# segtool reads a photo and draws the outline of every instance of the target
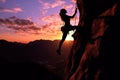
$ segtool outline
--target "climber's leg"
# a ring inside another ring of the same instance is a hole
[[[65,40],[67,36],[68,32],[63,32],[62,40],[60,42],[59,47],[57,51],[58,54],[61,55],[61,49],[62,45]]]

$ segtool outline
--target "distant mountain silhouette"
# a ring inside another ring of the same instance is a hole
[[[27,44],[15,42],[9,42],[5,40],[0,40],[0,57],[1,57],[9,61],[13,62],[20,61],[20,62],[23,61],[33,61],[37,62],[35,61],[40,61],[41,59],[42,58],[51,63],[50,61],[59,60],[61,60],[62,56],[61,58],[56,52],[57,47],[58,49],[59,40],[49,41],[51,40],[38,40],[27,43]],[[64,52],[63,50],[64,53],[63,54],[62,52],[63,56],[68,55],[70,49],[72,44],[72,41],[68,41],[64,43],[63,48]]]
[[[15,42],[11,42],[4,40],[0,40],[0,64],[2,68],[0,69],[6,72],[5,74],[7,73],[8,76],[12,71],[14,72],[13,74],[14,76],[16,72],[17,73],[16,76],[20,77],[20,73],[18,72],[22,72],[23,74],[22,76],[29,74],[32,75],[34,72],[34,70],[39,72],[36,72],[37,76],[37,77],[45,78],[44,76],[47,75],[49,79],[44,79],[41,80],[47,80],[51,79],[52,80],[57,80],[59,79],[54,79],[56,76],[57,75],[59,75],[61,77],[63,74],[65,63],[64,61],[67,57],[71,47],[72,43],[72,41],[68,41],[63,44],[63,51],[62,56],[59,56],[56,52],[57,47],[58,49],[59,40],[49,41],[51,40],[38,40],[27,43],[27,44]],[[38,74],[42,74],[43,76],[43,77],[42,76]],[[54,70],[51,72],[49,71]],[[41,71],[42,69],[42,73]],[[18,73],[19,75],[17,75]],[[55,73],[56,75],[54,75]],[[53,75],[53,79],[52,78]],[[2,72],[1,73],[2,75]]]

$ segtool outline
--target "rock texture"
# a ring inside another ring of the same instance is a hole
[[[78,27],[82,27],[81,26],[82,19],[86,18],[87,17],[88,19],[86,20],[92,20],[91,23],[91,30],[89,30],[90,23],[88,21],[88,24],[85,23],[83,27],[88,26],[82,30],[77,30],[76,35],[76,39],[75,39],[70,53],[68,57],[68,59],[65,70],[66,75],[65,76],[65,80],[119,80],[119,75],[118,77],[119,69],[119,59],[118,55],[120,54],[120,46],[119,48],[120,42],[120,35],[119,37],[120,32],[118,28],[120,27],[120,18],[119,20],[120,14],[120,1],[118,0],[77,0],[77,5],[80,12],[81,12],[80,19],[78,26]],[[90,36],[86,31],[91,32],[91,36],[94,40],[91,44],[90,42],[86,36]],[[90,16],[91,19],[89,19]],[[83,20],[84,23],[85,21]]]

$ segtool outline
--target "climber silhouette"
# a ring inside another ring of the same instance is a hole
[[[75,11],[75,13],[71,16],[65,14],[67,13],[66,9],[62,8],[64,9],[61,9],[59,14],[61,18],[61,19],[65,24],[65,25],[61,27],[62,34],[63,32],[62,38],[59,44],[59,49],[58,47],[57,52],[60,56],[61,54],[61,49],[62,45],[66,38],[68,33],[69,33],[69,31],[76,29],[76,26],[72,26],[70,23],[70,19],[73,18],[75,17],[73,16],[75,16],[77,12],[77,7]]]

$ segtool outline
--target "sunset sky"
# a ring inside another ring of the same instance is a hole
[[[75,7],[75,0],[0,0],[0,39],[4,39],[9,41],[26,42],[43,39],[48,40],[52,40],[61,39],[62,35],[62,33],[60,30],[60,28],[63,24],[59,16],[59,12],[61,8],[65,8],[66,9],[68,13],[66,14],[71,15],[74,13]],[[78,21],[78,19],[79,13],[77,13],[76,17],[71,20],[71,24],[73,25],[77,25]],[[71,31],[66,40],[70,40],[74,38],[71,37],[71,35],[73,31]]]

